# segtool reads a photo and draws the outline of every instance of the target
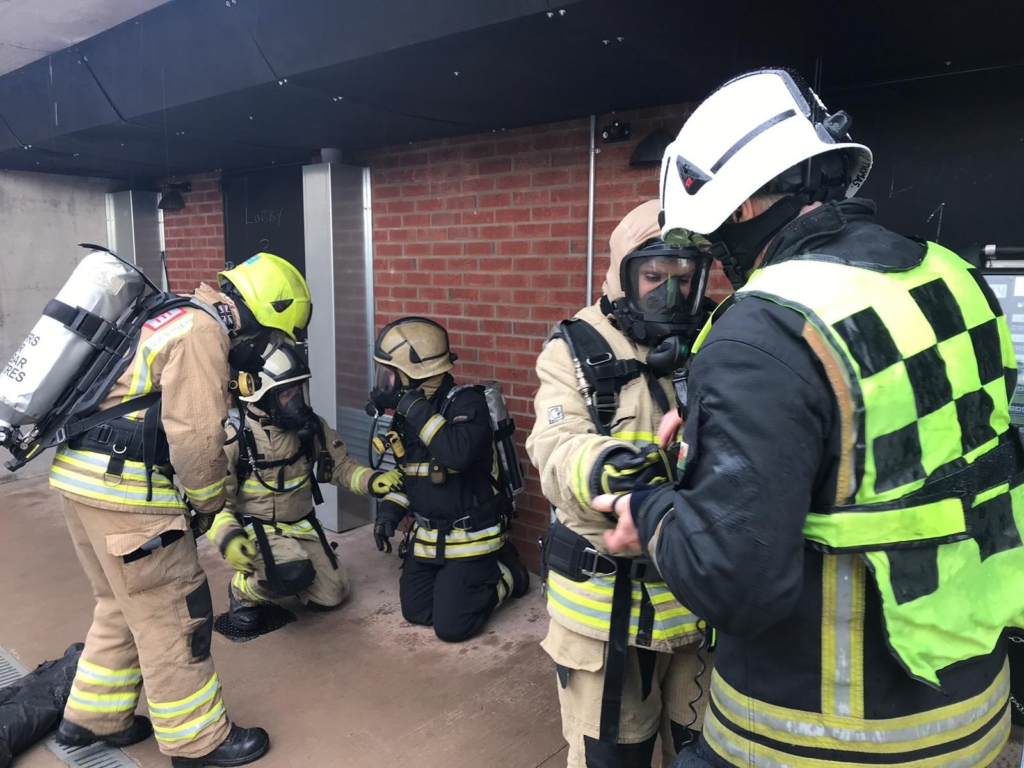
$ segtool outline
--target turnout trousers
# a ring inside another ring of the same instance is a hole
[[[213,607],[208,582],[198,560],[195,543],[185,515],[159,515],[103,510],[61,494],[62,507],[74,545],[96,599],[94,615],[63,717],[101,736],[115,733],[131,726],[141,688],[145,684],[149,712],[160,751],[169,756],[198,757],[211,752],[227,738],[230,726],[210,651],[213,623]]]

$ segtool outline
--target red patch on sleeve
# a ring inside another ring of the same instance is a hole
[[[185,314],[185,309],[181,307],[169,310],[151,319],[144,324],[144,327],[150,330],[158,330],[168,324],[175,319]]]

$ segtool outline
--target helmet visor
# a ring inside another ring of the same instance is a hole
[[[378,391],[382,394],[390,394],[397,391],[401,387],[396,371],[392,368],[378,362],[375,366],[374,389]]]

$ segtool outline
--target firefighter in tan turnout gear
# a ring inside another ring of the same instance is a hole
[[[544,559],[550,628],[542,645],[556,663],[564,735],[569,744],[569,768],[623,768],[649,766],[660,731],[666,766],[698,725],[700,715],[687,704],[699,695],[695,681],[704,662],[696,654],[700,636],[697,618],[675,600],[648,558],[612,557],[602,538],[615,524],[589,504],[600,493],[617,493],[670,478],[674,461],[656,447],[658,424],[674,400],[670,373],[686,359],[688,347],[708,315],[709,303],[703,299],[711,259],[695,250],[682,251],[667,247],[660,237],[658,201],[650,201],[629,213],[610,236],[611,261],[601,300],[560,325],[536,363],[540,385],[535,402],[536,421],[526,446],[540,473],[543,492],[557,511],[545,544]]]
[[[171,479],[176,479],[196,516],[193,525],[203,531],[225,504],[227,463],[223,448],[230,368],[257,373],[262,366],[261,354],[273,330],[292,336],[307,325],[311,310],[308,288],[298,270],[272,254],[260,254],[221,275],[221,292],[203,284],[195,292],[193,302],[161,313],[144,323],[132,358],[100,406],[101,413],[138,397],[149,409],[108,420],[98,415],[56,452],[49,483],[60,492],[63,510],[79,557],[97,599],[95,613],[57,738],[64,745],[83,745],[99,740],[118,747],[136,743],[154,734],[163,753],[170,756],[174,767],[245,764],[260,758],[270,746],[263,728],[242,729],[228,719],[210,652],[213,614],[209,585],[198,559],[186,503]],[[134,714],[144,682],[151,720]]]
[[[308,383],[312,372],[298,347],[282,339],[266,357],[259,390],[241,399],[245,407],[237,421],[229,422],[226,449],[230,474],[226,482],[226,508],[219,513],[207,536],[236,571],[229,588],[229,619],[236,630],[257,631],[261,623],[260,603],[295,595],[309,608],[325,610],[339,606],[349,595],[349,578],[321,529],[313,505],[322,501],[317,483],[330,482],[358,494],[382,497],[401,488],[401,475],[397,468],[384,473],[359,464],[348,452],[341,438],[310,406]]]

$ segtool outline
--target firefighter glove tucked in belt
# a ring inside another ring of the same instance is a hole
[[[616,446],[607,451],[595,462],[589,478],[589,491],[591,499],[602,494],[614,494],[629,493],[642,487],[661,484],[670,481],[673,476],[671,465],[664,451],[654,444],[648,444],[636,449],[623,446]],[[589,505],[589,499],[583,501]]]

